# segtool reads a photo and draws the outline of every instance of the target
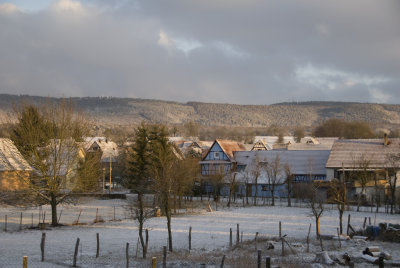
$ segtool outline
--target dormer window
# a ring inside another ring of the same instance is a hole
[[[220,152],[214,152],[214,159],[220,159]]]

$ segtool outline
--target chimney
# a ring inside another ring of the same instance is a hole
[[[387,133],[384,133],[384,146],[387,146],[389,144],[388,137]]]

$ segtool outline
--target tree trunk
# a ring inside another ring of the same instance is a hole
[[[248,200],[249,192],[249,185],[247,182],[245,186],[246,190],[245,188],[246,196],[246,203],[248,206],[249,202],[249,198]]]
[[[257,205],[257,201],[258,189],[258,182],[256,179],[255,184],[255,188],[254,203],[255,207]]]
[[[275,204],[274,190],[272,187],[271,192],[272,197],[272,201],[271,205],[274,206]]]
[[[339,212],[339,220],[340,234],[344,233],[343,232],[343,226],[342,221],[344,210],[345,209],[340,209]]]
[[[320,220],[318,216],[315,217],[316,223],[316,235],[318,239],[320,236]]]
[[[171,210],[169,202],[169,198],[168,193],[165,193],[164,196],[164,203],[167,220],[168,238],[168,243],[169,251],[172,252],[173,250],[172,243],[172,239],[171,222]]]
[[[56,226],[58,225],[57,218],[57,200],[55,195],[53,194],[51,194],[51,198],[50,202],[52,214],[52,226]]]
[[[146,246],[143,237],[143,232],[144,216],[144,208],[143,199],[143,195],[144,194],[140,193],[138,195],[138,203],[139,215],[137,215],[139,224],[139,237],[142,248],[143,256],[144,260],[146,258],[147,252]]]

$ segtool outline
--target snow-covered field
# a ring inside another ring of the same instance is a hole
[[[136,254],[136,246],[138,235],[136,222],[125,218],[126,214],[123,207],[126,201],[122,200],[88,200],[76,206],[59,207],[59,211],[63,210],[60,223],[69,224],[58,228],[50,228],[46,229],[45,262],[40,262],[40,243],[42,231],[35,229],[27,229],[31,224],[31,215],[34,214],[34,226],[38,220],[38,208],[24,211],[23,231],[18,231],[20,210],[12,208],[0,208],[0,225],[4,225],[4,218],[5,214],[14,215],[8,225],[9,232],[0,231],[0,267],[21,267],[23,256],[29,256],[29,267],[65,267],[72,264],[74,250],[76,241],[79,236],[81,242],[77,262],[80,267],[125,267],[125,253],[126,243],[130,243],[131,267],[135,267],[133,256]],[[188,229],[192,226],[192,254],[208,254],[216,251],[227,250],[229,246],[229,228],[233,230],[234,244],[237,223],[243,233],[243,241],[253,240],[257,231],[260,238],[274,237],[278,236],[279,222],[282,221],[282,234],[287,234],[288,241],[300,241],[306,238],[310,222],[312,226],[311,238],[315,241],[315,226],[308,209],[295,207],[290,208],[282,206],[273,207],[267,206],[249,207],[219,208],[219,211],[208,212],[204,209],[196,209],[193,214],[189,208],[188,213],[174,216],[172,220],[173,244],[174,250],[181,252],[186,252],[188,248]],[[167,244],[167,236],[166,221],[164,217],[149,219],[145,224],[149,231],[149,256],[158,255]],[[351,213],[351,223],[353,227],[359,228],[363,225],[364,217],[371,217],[372,222],[378,222],[400,223],[400,215],[390,215],[383,213],[357,212],[352,211],[344,213],[344,227],[346,227],[348,213]],[[321,219],[321,234],[332,235],[336,234],[338,225],[338,215],[336,210],[327,209]],[[100,234],[100,257],[96,259],[96,233]],[[106,221],[99,223],[93,223],[98,208],[98,214]],[[81,210],[80,222],[85,225],[70,225],[76,220]],[[49,222],[50,212],[48,207],[43,207],[46,212],[46,221]],[[206,202],[201,205],[205,208]]]

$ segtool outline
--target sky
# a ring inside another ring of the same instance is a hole
[[[24,0],[6,1],[0,0],[0,93],[63,97],[107,96],[168,100],[182,102],[193,101],[244,104],[267,104],[296,101],[341,101],[400,104],[400,0],[339,0],[331,1],[309,0],[88,0]]]

